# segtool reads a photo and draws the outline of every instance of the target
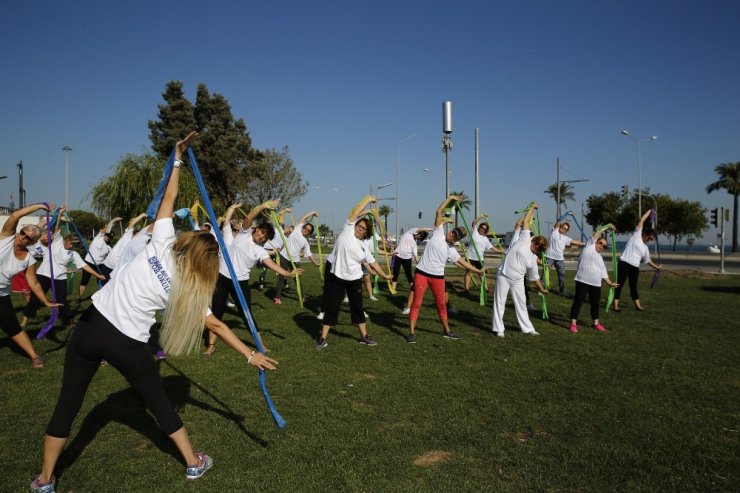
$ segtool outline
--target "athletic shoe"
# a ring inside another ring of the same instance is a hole
[[[320,312],[317,316],[318,321],[319,320],[323,320],[324,318],[324,314],[325,316],[324,312]]]
[[[369,319],[369,316],[364,310],[363,313],[366,319]]]
[[[606,328],[602,325],[599,323],[598,323],[594,325],[594,329],[600,332],[605,332],[606,330]]]
[[[370,346],[374,346],[378,343],[372,339],[369,335],[360,338],[359,341],[362,344]]]
[[[410,335],[406,337],[406,342],[412,344],[416,343],[416,338],[414,334],[410,334]]]
[[[372,295],[368,298],[372,301],[378,301],[378,298],[373,295]]]
[[[536,307],[530,303],[529,305],[528,303],[526,307],[528,312],[532,312],[536,311]]]
[[[231,302],[227,302],[227,307],[230,308],[235,308],[236,306],[235,304]]]
[[[343,300],[344,303],[349,303],[349,300],[347,296],[345,296]]]
[[[281,305],[282,303],[281,298],[274,298],[273,303],[276,305]]]
[[[524,333],[528,335],[538,336],[541,334],[535,330],[531,331]]]
[[[459,340],[460,338],[461,337],[454,332],[446,332],[448,333],[443,333],[443,338],[449,339],[452,340]]]
[[[158,360],[164,360],[166,357],[166,352],[162,349],[160,349],[155,352],[155,358]]]
[[[569,328],[570,332],[574,334],[578,332],[577,326],[575,323],[571,323]]]
[[[308,295],[303,295],[302,298],[302,302],[307,302],[309,298]]]
[[[322,349],[328,346],[328,344],[325,338],[319,338],[317,341],[316,345],[316,349]]]
[[[44,483],[40,483],[40,474],[38,474],[30,486],[32,493],[55,493],[55,478],[52,477],[51,481]]]
[[[261,292],[265,291],[264,290],[264,286],[263,284],[259,284],[258,289]]]
[[[492,332],[496,337],[503,338],[505,337],[505,333],[502,331],[493,331],[492,329]]]
[[[456,314],[458,311],[451,303],[447,305],[447,312],[451,314]]]
[[[202,476],[207,470],[211,468],[213,464],[213,460],[202,452],[197,452],[196,455],[199,460],[198,464],[192,465],[188,465],[186,469],[186,478],[189,480],[194,480]]]
[[[405,307],[402,311],[403,316],[404,315],[406,315],[410,314],[410,309],[409,307]]]

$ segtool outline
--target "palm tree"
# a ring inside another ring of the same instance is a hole
[[[383,205],[379,207],[379,215],[383,217],[384,219],[384,224],[386,233],[387,235],[388,228],[387,224],[388,220],[388,216],[394,212],[394,210],[391,206],[387,205]]]
[[[457,195],[461,197],[461,199],[459,202],[460,209],[469,210],[472,203],[471,199],[467,195],[463,190],[459,192],[451,192],[451,195]],[[458,225],[458,220],[457,207],[455,210],[455,227],[459,226]]]
[[[738,236],[738,197],[740,194],[740,161],[733,163],[723,163],[715,167],[715,172],[719,175],[720,179],[710,184],[706,188],[707,194],[717,190],[726,190],[729,194],[733,195],[733,225],[732,252],[737,252]],[[722,217],[717,219],[724,220]]]
[[[556,208],[559,212],[560,205],[566,205],[568,201],[572,201],[575,199],[575,195],[570,184],[566,182],[559,182],[560,188],[559,198],[560,200],[558,204],[558,183],[554,183],[547,188],[544,192],[548,194],[553,200],[556,204]]]

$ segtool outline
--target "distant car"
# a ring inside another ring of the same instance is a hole
[[[714,254],[719,254],[720,252],[720,248],[715,244],[711,244],[707,249],[708,252]]]

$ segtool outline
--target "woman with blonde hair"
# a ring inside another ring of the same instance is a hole
[[[198,133],[192,132],[176,144],[174,165],[157,214],[150,243],[132,260],[121,267],[114,279],[93,295],[93,302],[80,319],[67,345],[61,392],[53,415],[46,429],[42,469],[31,484],[31,490],[38,493],[54,492],[54,468],[66,442],[73,422],[83,402],[87,388],[100,365],[102,359],[121,372],[131,385],[142,397],[164,433],[171,438],[182,456],[186,465],[186,477],[191,480],[202,476],[214,463],[205,453],[194,451],[182,421],[169,402],[161,379],[147,343],[156,311],[165,309],[160,341],[168,353],[175,356],[191,352],[198,347],[203,326],[220,336],[225,342],[247,359],[247,363],[262,369],[275,369],[276,361],[250,349],[239,340],[228,327],[207,311],[218,273],[219,247],[212,234],[200,231],[186,232],[176,239],[172,219],[175,199],[178,192],[181,156]]]

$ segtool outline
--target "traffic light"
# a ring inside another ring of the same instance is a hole
[[[422,214],[421,210],[418,214],[418,219],[421,219],[422,218]]]
[[[718,216],[718,208],[717,208],[710,210],[710,221],[712,225],[716,227],[719,225]]]
[[[628,198],[629,193],[629,189],[628,185],[623,185],[622,188],[622,199],[625,200]]]

